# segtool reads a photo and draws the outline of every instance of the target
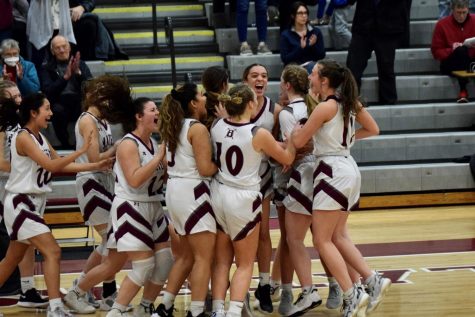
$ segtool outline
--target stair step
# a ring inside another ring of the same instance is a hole
[[[125,73],[126,74],[130,72],[141,72],[145,73],[149,72],[166,71],[171,71],[171,58],[139,58],[137,59],[133,59],[126,61],[110,61],[105,63],[105,72],[111,74],[116,74],[120,75]],[[176,57],[176,64],[177,70],[185,70],[204,69],[211,66],[224,66],[224,58],[221,56],[201,56],[197,57]]]
[[[197,30],[174,30],[173,35],[175,44],[184,43],[190,43],[203,42],[214,43],[214,30],[207,30],[199,29]],[[124,47],[131,45],[149,45],[153,44],[153,36],[154,36],[152,31],[143,31],[141,32],[115,32],[114,37],[118,44]],[[167,42],[166,35],[164,31],[158,31],[157,34],[157,39],[159,44],[164,44]]]
[[[127,6],[105,7],[96,7],[94,11],[100,18],[106,21],[111,20],[119,20],[126,21],[130,19],[152,19],[152,5],[142,5],[140,6]],[[178,5],[158,5],[156,8],[157,18],[174,17],[180,17],[203,16],[204,12],[203,5],[199,4],[182,4]]]

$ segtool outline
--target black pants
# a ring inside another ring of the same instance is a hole
[[[19,269],[17,267],[15,270],[5,283],[0,287],[0,295],[5,295],[18,294],[21,290]],[[0,223],[0,260],[4,258],[8,248],[10,240],[9,236],[7,232],[3,220]],[[2,209],[0,212],[3,214],[3,206],[0,202],[0,209]]]
[[[396,79],[394,69],[395,51],[400,43],[400,35],[375,35],[367,34],[363,35],[353,33],[347,57],[347,66],[352,71],[359,88],[361,87],[361,80],[363,73],[367,66],[368,60],[371,56],[373,50],[376,55],[379,83],[379,102],[382,104],[395,104],[397,100]]]
[[[98,28],[97,21],[94,17],[90,16],[88,17],[84,17],[77,21],[73,23],[73,31],[77,42],[76,49],[81,53],[81,59],[86,60],[95,60],[96,58],[95,50],[97,39]]]
[[[79,96],[73,95],[65,95],[67,96],[62,96],[60,101],[53,103],[52,108],[53,115],[52,120],[53,126],[57,137],[61,144],[62,148],[74,148],[76,143],[70,144],[69,139],[68,126],[69,122],[75,122],[78,118],[81,112],[81,101]]]
[[[442,74],[452,76],[452,71],[461,70],[468,70],[470,64],[473,60],[470,57],[468,48],[465,46],[461,46],[456,48],[449,57],[441,62],[440,66],[440,70]],[[468,79],[466,78],[457,77],[458,82],[461,90],[466,88],[467,82],[468,84]]]

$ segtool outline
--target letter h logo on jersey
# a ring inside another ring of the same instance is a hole
[[[225,138],[229,138],[233,139],[234,131],[235,133],[236,129],[228,129],[227,133],[226,134]]]

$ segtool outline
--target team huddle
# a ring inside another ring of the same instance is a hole
[[[19,264],[22,278],[22,299],[29,292],[36,296],[33,307],[48,307],[47,316],[71,316],[70,311],[83,314],[106,309],[108,317],[132,315],[162,317],[185,314],[174,310],[174,300],[186,279],[191,290],[191,302],[185,316],[252,316],[249,290],[256,256],[259,270],[259,283],[255,293],[255,308],[264,313],[274,312],[273,301],[279,301],[277,312],[284,316],[299,316],[320,305],[322,300],[312,280],[312,265],[304,240],[309,229],[328,278],[329,290],[326,307],[330,309],[341,308],[343,317],[363,316],[377,308],[391,284],[390,280],[371,270],[349,237],[347,221],[350,211],[358,207],[362,177],[349,151],[355,140],[379,134],[378,125],[359,101],[357,85],[350,71],[332,60],[320,60],[309,75],[302,66],[288,65],[281,76],[279,105],[265,95],[268,80],[266,67],[258,64],[248,66],[243,75],[243,83],[229,87],[227,70],[220,67],[209,67],[202,74],[203,92],[194,83],[187,83],[166,94],[159,109],[153,100],[145,98],[132,99],[129,85],[125,79],[107,75],[88,81],[84,87],[83,110],[75,126],[76,151],[60,158],[40,131],[47,127],[52,114],[48,100],[41,92],[19,99],[15,85],[1,85],[0,137],[4,155],[0,162],[3,217],[11,241],[5,257],[0,263],[0,286]],[[43,219],[47,193],[52,191],[51,184],[52,173],[76,173],[76,189],[80,208],[85,222],[93,226],[101,238],[101,242],[88,258],[82,272],[64,297],[64,301],[71,310],[64,308],[60,293],[60,248]],[[49,299],[38,296],[27,267],[33,263],[34,247],[44,256],[44,273]],[[271,270],[272,252],[269,224],[271,200],[277,209],[281,234]],[[128,260],[133,265],[118,290],[114,275],[121,270]],[[113,142],[110,124],[122,124],[124,135],[120,141]],[[299,279],[301,292],[294,302],[292,287],[294,271]],[[90,289],[103,282],[102,299],[96,300]],[[132,308],[131,302],[143,286],[143,294],[139,304]],[[163,295],[158,306],[154,303],[161,292]],[[204,306],[208,298],[211,302],[209,312]],[[236,267],[230,276],[233,261]]]

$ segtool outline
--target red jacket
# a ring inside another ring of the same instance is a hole
[[[432,54],[436,60],[442,61],[449,57],[453,50],[452,46],[454,42],[459,42],[463,43],[465,39],[475,37],[475,14],[469,14],[466,20],[461,24],[454,19],[452,15],[446,17],[438,21],[435,27],[433,34],[431,48]],[[475,48],[470,48],[469,53],[471,57],[475,57]]]

